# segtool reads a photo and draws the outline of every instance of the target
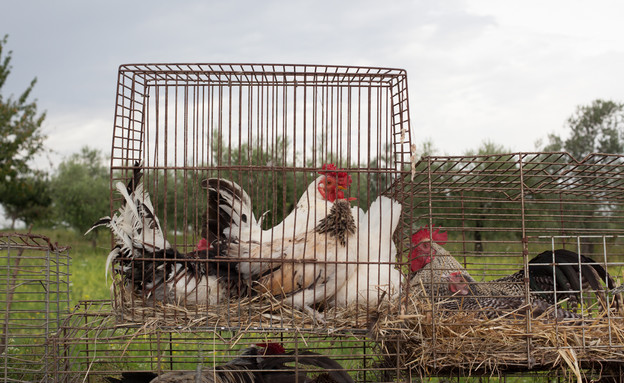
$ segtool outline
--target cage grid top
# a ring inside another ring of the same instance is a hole
[[[287,140],[291,147],[263,165],[286,167],[320,166],[323,161],[369,163],[376,157],[385,156],[394,160],[393,165],[404,166],[409,162],[410,138],[406,72],[402,69],[338,66],[265,64],[136,64],[120,66],[119,72],[112,156],[112,165],[118,167],[151,157],[144,166],[194,166],[241,165],[241,158],[216,159],[209,150],[214,135],[221,135],[231,145],[248,145],[248,150],[267,148],[281,139]],[[393,156],[386,153],[386,145],[391,145]],[[289,163],[288,159],[298,157]]]

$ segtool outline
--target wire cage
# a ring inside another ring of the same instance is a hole
[[[68,312],[69,300],[69,262],[68,248],[51,243],[47,237],[34,234],[0,233],[0,298],[3,303],[0,318],[2,325],[0,344],[0,360],[2,381],[15,382],[50,381],[53,377],[51,373],[53,366],[53,354],[48,341],[59,327],[64,315]]]
[[[398,326],[392,313],[378,322],[378,338],[398,341],[406,359],[400,362],[413,366],[415,372],[430,374],[469,374],[539,370],[550,370],[560,366],[581,379],[583,368],[596,369],[617,377],[624,350],[620,280],[624,250],[624,156],[595,154],[579,161],[564,153],[513,153],[504,154],[452,157],[426,157],[414,164],[413,172],[403,175],[404,181],[396,183],[394,192],[402,202],[402,219],[396,231],[397,247],[416,249],[417,243],[437,243],[423,255],[428,261],[412,263],[405,309],[406,320]],[[397,346],[392,342],[386,349],[391,352]]]
[[[142,228],[134,233],[131,256],[117,240],[113,260],[113,316],[129,330],[146,325],[158,329],[160,341],[145,347],[175,349],[169,364],[149,365],[159,371],[196,368],[177,355],[188,348],[188,342],[171,344],[170,333],[184,327],[204,332],[206,350],[235,357],[239,349],[223,348],[223,333],[244,333],[254,343],[254,334],[279,333],[285,349],[303,350],[314,346],[316,352],[339,360],[352,377],[362,381],[379,381],[369,374],[384,371],[384,367],[371,368],[371,363],[380,361],[379,350],[366,334],[383,297],[400,294],[402,288],[391,230],[378,223],[386,220],[396,227],[400,216],[400,205],[377,199],[411,165],[411,153],[406,71],[399,69],[343,66],[256,64],[148,64],[121,66],[119,71],[111,162],[111,209],[114,226],[123,221],[121,211],[136,211]],[[213,203],[223,204],[232,181],[240,187],[250,210],[235,200],[227,209],[215,209]],[[334,221],[347,222],[344,243],[335,234]],[[353,294],[355,304],[338,303],[337,290]],[[97,333],[98,343],[115,337],[119,329]],[[364,269],[348,289],[341,282],[360,268]],[[388,253],[382,263],[369,247],[371,243]],[[68,371],[87,368],[88,363],[62,363]],[[257,267],[264,271],[255,275],[239,273],[241,267]],[[259,243],[263,244],[254,257],[242,254]],[[299,294],[305,305],[298,305],[287,287]],[[307,288],[302,289],[294,276],[303,274]],[[261,234],[244,230],[248,219]],[[145,368],[135,364],[125,364],[128,371]],[[63,348],[72,336],[66,335],[59,341]],[[323,224],[331,235],[316,227],[327,217]]]
[[[133,174],[133,166],[139,163],[143,172],[142,184],[152,197],[155,213],[163,229],[176,234],[166,238],[178,252],[191,252],[200,241],[202,230],[211,228],[203,224],[203,217],[209,207],[210,191],[202,187],[202,181],[212,178],[236,182],[247,194],[262,229],[269,230],[279,224],[304,198],[306,190],[329,163],[348,172],[351,193],[363,210],[355,214],[357,220],[381,192],[389,187],[401,169],[409,166],[410,138],[406,72],[397,69],[298,65],[205,64],[125,65],[120,68],[111,164],[113,188],[119,180],[126,184]],[[115,292],[118,311],[137,317],[145,316],[144,306],[150,311],[154,305],[127,295],[127,289],[122,283]],[[236,319],[246,315],[238,295],[234,297],[235,308],[218,307],[211,312],[221,325],[238,327],[241,323]],[[169,311],[172,316],[188,317],[190,305],[183,304],[187,312]],[[272,327],[284,325],[262,319],[255,325]],[[115,191],[111,198],[115,209],[122,198]],[[279,234],[264,232],[263,244]],[[290,317],[290,322],[297,322],[297,316],[282,313],[281,318]],[[299,213],[299,222],[305,221],[305,213]],[[228,268],[228,263],[222,260],[220,268]],[[275,246],[284,247],[284,243],[275,242]],[[323,207],[325,216],[330,205]],[[203,316],[204,309],[195,312]]]

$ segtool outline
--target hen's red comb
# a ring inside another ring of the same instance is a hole
[[[346,172],[339,169],[333,164],[323,164],[322,169],[324,170],[319,171],[319,174],[329,176],[333,176],[337,179],[338,184],[346,187],[350,186],[352,182],[352,177]]]
[[[430,239],[430,233],[428,227],[422,227],[415,233],[414,233],[411,240],[413,244],[417,244],[426,239]],[[434,230],[431,236],[434,242],[443,245],[447,242],[448,238],[447,232],[440,232],[440,228]],[[432,228],[436,228],[433,225]]]
[[[265,348],[265,355],[278,355],[285,354],[285,349],[280,343],[276,343],[270,342],[272,343],[257,343],[256,346],[260,347]]]
[[[201,239],[196,246],[197,247],[193,250],[196,252],[207,250],[211,247],[210,246],[205,238],[201,238]]]

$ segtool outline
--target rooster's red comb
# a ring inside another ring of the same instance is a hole
[[[323,164],[322,170],[318,173],[322,175],[331,176],[330,175],[335,177],[339,185],[346,187],[350,186],[352,182],[352,177],[346,172],[339,169],[333,164]]]
[[[413,234],[411,241],[413,244],[417,244],[426,239],[430,239],[430,233],[428,227],[421,227],[417,232]],[[444,245],[448,239],[448,235],[447,232],[440,232],[440,228],[434,230],[431,236],[434,242],[439,244]],[[436,227],[432,226],[432,229]]]
[[[276,343],[270,342],[272,343],[259,343],[255,345],[259,347],[265,348],[265,355],[280,355],[285,353],[285,349],[280,343]]]

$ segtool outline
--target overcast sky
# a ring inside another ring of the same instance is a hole
[[[7,50],[13,50],[12,72],[3,90],[4,96],[21,93],[33,77],[39,78],[33,94],[40,109],[48,112],[44,125],[48,145],[58,152],[57,158],[77,151],[86,144],[110,154],[117,75],[119,64],[163,62],[205,62],[323,64],[357,65],[404,68],[408,73],[412,141],[432,140],[439,154],[460,155],[488,140],[514,151],[535,151],[535,141],[552,132],[562,134],[564,123],[577,106],[599,98],[624,101],[624,1],[508,1],[492,0],[470,1],[239,1],[21,1],[4,2],[0,15],[0,35],[9,34]]]

